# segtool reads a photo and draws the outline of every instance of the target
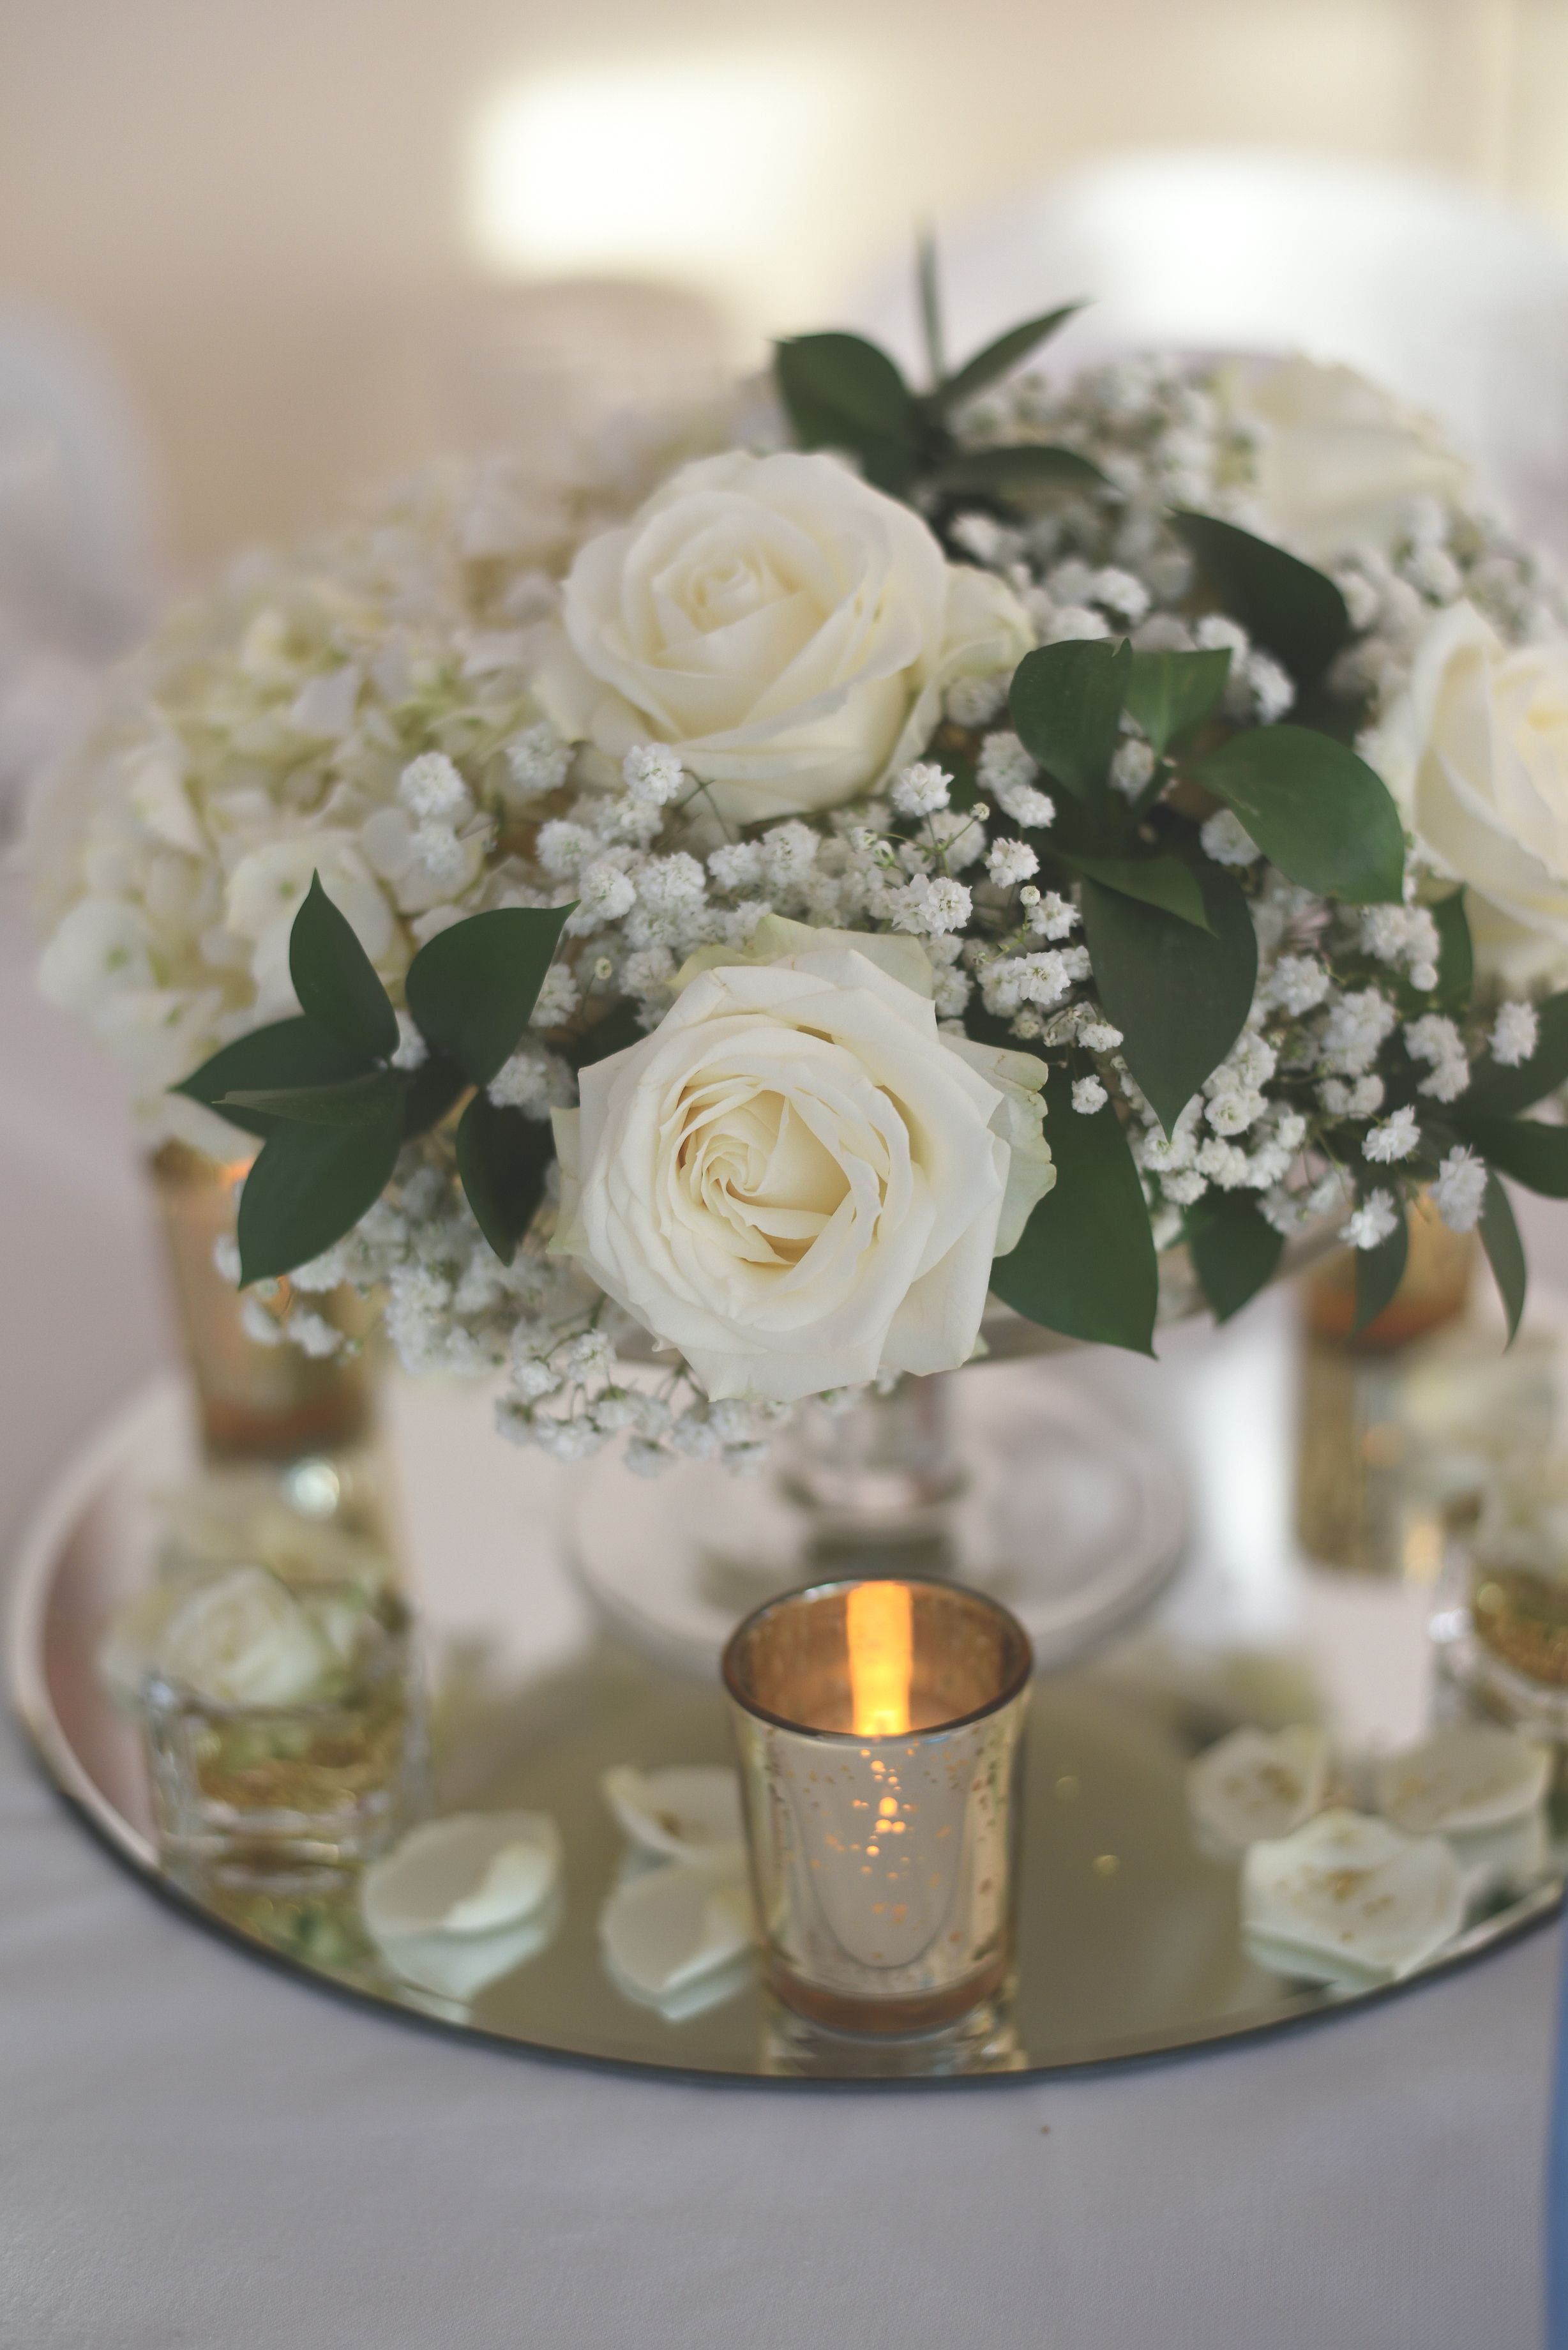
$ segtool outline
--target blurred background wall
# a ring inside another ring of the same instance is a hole
[[[668,371],[746,355],[774,328],[827,320],[883,282],[920,217],[955,225],[1098,155],[1234,145],[1412,168],[1511,203],[1568,239],[1568,0],[5,0],[0,8],[0,298],[83,337],[116,370],[147,437],[167,556],[178,570],[328,514],[348,491],[447,440],[483,438],[510,405],[520,414],[562,346],[596,348],[609,371],[638,351]],[[531,294],[537,281],[608,277],[671,289],[612,300],[584,286]]]

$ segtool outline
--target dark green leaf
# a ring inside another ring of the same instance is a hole
[[[1304,685],[1314,683],[1352,633],[1348,611],[1339,588],[1325,575],[1277,546],[1222,520],[1179,511],[1170,519],[1196,559],[1205,582],[1216,593],[1226,613],[1238,620]]]
[[[1478,1064],[1459,1107],[1461,1114],[1509,1118],[1527,1108],[1568,1080],[1568,993],[1558,993],[1538,1005],[1539,1030],[1536,1049],[1529,1060],[1517,1067],[1502,1066],[1488,1057]]]
[[[1495,1174],[1489,1175],[1480,1225],[1480,1232],[1507,1316],[1510,1345],[1517,1333],[1526,1297],[1527,1270],[1521,1241],[1505,1188]]]
[[[1187,1237],[1195,1272],[1206,1300],[1218,1322],[1226,1322],[1268,1284],[1276,1270],[1283,1246],[1283,1237],[1268,1224],[1253,1201],[1237,1193],[1211,1192],[1187,1218]]]
[[[457,1128],[456,1153],[459,1174],[470,1205],[489,1245],[504,1263],[511,1263],[543,1195],[547,1170],[555,1152],[551,1122],[531,1119],[515,1107],[497,1107],[482,1090],[470,1100]]]
[[[1388,1239],[1371,1250],[1356,1251],[1355,1271],[1355,1310],[1351,1335],[1359,1336],[1390,1305],[1404,1276],[1408,1249],[1407,1223],[1402,1208],[1397,1224]]]
[[[420,951],[410,968],[405,983],[409,1008],[428,1045],[458,1065],[474,1085],[486,1086],[519,1045],[571,905],[556,908],[495,910],[465,918],[439,933]]]
[[[810,335],[782,341],[775,346],[775,377],[798,444],[806,451],[826,448],[847,451],[859,458],[868,481],[894,494],[907,486],[913,467],[919,432],[919,413],[915,399],[893,360],[877,347],[856,336],[837,332]]]
[[[1134,650],[1127,692],[1127,706],[1159,756],[1203,720],[1220,700],[1228,680],[1231,657],[1229,647],[1187,652]]]
[[[1133,1075],[1168,1133],[1180,1111],[1236,1041],[1251,1004],[1257,969],[1256,938],[1246,899],[1233,880],[1212,868],[1199,868],[1199,878],[1212,932],[1086,880],[1082,889],[1082,913],[1096,984],[1109,1018],[1124,1034],[1123,1052]]]
[[[1473,948],[1465,904],[1465,892],[1461,887],[1430,908],[1439,936],[1438,1003],[1440,1011],[1450,1017],[1460,1018],[1469,1009],[1474,977]],[[1568,1076],[1568,1024],[1564,1024],[1564,1075]],[[1539,1097],[1531,1094],[1525,1102],[1503,1106],[1502,1115]]]
[[[1568,1128],[1547,1125],[1525,1118],[1509,1119],[1474,1116],[1463,1102],[1451,1114],[1459,1129],[1495,1170],[1505,1173],[1534,1191],[1552,1198],[1568,1198]]]
[[[429,1130],[444,1118],[468,1083],[456,1065],[441,1055],[432,1054],[418,1067],[409,1082],[403,1110],[404,1138],[410,1138]]]
[[[377,1121],[348,1126],[280,1124],[272,1133],[248,1173],[241,1192],[237,1222],[242,1284],[284,1274],[316,1257],[344,1236],[377,1200],[393,1173],[401,1139],[400,1105],[393,1101]]]
[[[1149,1220],[1139,1178],[1115,1111],[1108,1104],[1091,1116],[1072,1109],[1072,1071],[1053,1066],[1046,1088],[1046,1128],[1058,1174],[1054,1187],[1033,1211],[1016,1247],[992,1265],[992,1293],[1027,1319],[1061,1334],[1150,1354],[1158,1299],[1158,1269]]]
[[[1103,485],[1106,478],[1090,460],[1066,448],[1044,443],[991,447],[958,452],[937,466],[932,479],[944,491],[1002,496],[1023,494],[1039,487]]]
[[[1193,869],[1178,858],[1105,858],[1075,854],[1071,861],[1083,876],[1147,904],[1159,908],[1200,929],[1211,931],[1201,890]]]
[[[322,1028],[349,1046],[371,1057],[389,1058],[398,1048],[400,1038],[396,1015],[381,982],[350,923],[325,892],[317,872],[291,927],[289,951],[290,977],[304,1014]]]
[[[378,1123],[394,1105],[401,1127],[403,1097],[407,1080],[398,1073],[380,1069],[321,1086],[277,1087],[236,1091],[218,1106],[225,1111],[231,1103],[269,1118],[310,1124],[344,1126]]]
[[[226,1094],[277,1087],[303,1087],[337,1082],[366,1073],[366,1058],[304,1017],[296,1016],[253,1031],[219,1050],[171,1091],[205,1106],[244,1132],[265,1138],[273,1131],[275,1118],[224,1103]]]
[[[1262,849],[1290,879],[1318,894],[1357,904],[1400,901],[1404,870],[1404,832],[1398,811],[1382,779],[1353,752],[1320,733],[1288,725],[1271,725],[1241,732],[1195,764],[1191,774],[1232,809]]]
[[[1012,722],[1024,745],[1051,777],[1082,798],[1103,787],[1118,738],[1118,724],[1126,697],[1132,654],[1125,640],[1114,647],[1106,640],[1077,639],[1041,648],[1027,654],[1013,675],[1010,698]]]
[[[943,416],[949,415],[1018,367],[1036,348],[1054,335],[1084,306],[1081,301],[1067,304],[1018,325],[981,348],[941,383],[933,396],[932,405]]]

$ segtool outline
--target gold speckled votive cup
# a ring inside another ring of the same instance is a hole
[[[982,1595],[940,1580],[890,1579],[821,1584],[773,1601],[743,1621],[726,1647],[722,1669],[741,1762],[749,1857],[770,1985],[794,2012],[829,2031],[906,2034],[940,2030],[1002,1991],[1012,1966],[1022,1788],[1021,1767],[1033,1659],[1027,1634],[1007,1611]]]

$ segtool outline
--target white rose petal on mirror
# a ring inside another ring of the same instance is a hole
[[[1194,1822],[1219,1845],[1238,1852],[1255,1843],[1288,1836],[1322,1807],[1328,1782],[1329,1756],[1327,1742],[1321,1731],[1303,1726],[1271,1732],[1251,1728],[1238,1729],[1209,1749],[1189,1767],[1188,1802]]]
[[[940,720],[942,693],[961,676],[1010,672],[1034,641],[1029,622],[1014,593],[996,576],[950,564],[922,517],[825,454],[732,452],[691,463],[673,473],[625,527],[602,532],[580,548],[564,587],[561,638],[535,688],[559,733],[618,761],[649,738],[670,745],[723,821],[743,823],[832,808],[917,753]]]
[[[1245,1932],[1278,1949],[1301,1952],[1383,1979],[1402,1978],[1438,1951],[1460,1929],[1464,1905],[1459,1867],[1449,1845],[1436,1837],[1410,1838],[1383,1821],[1345,1810],[1325,1811],[1287,1838],[1251,1846],[1242,1866],[1242,1920]]]
[[[691,2013],[690,1996],[711,1982],[727,1997],[742,1979],[739,1967],[753,1939],[751,1895],[739,1877],[703,1864],[678,1861],[639,1871],[622,1879],[607,1900],[599,1920],[600,1940],[612,1978],[629,1998],[670,2012],[673,2002]]]
[[[385,1964],[400,1981],[465,2011],[480,1993],[538,1955],[555,1937],[566,1907],[556,1892],[534,1914],[515,1925],[484,1933],[433,1933],[374,1937]]]
[[[306,1609],[286,1584],[259,1565],[241,1565],[188,1589],[169,1614],[155,1644],[151,1666],[162,1678],[211,1704],[230,1707],[279,1708],[308,1702],[321,1695],[338,1672],[337,1661],[320,1638]]]
[[[1538,1807],[1498,1827],[1448,1837],[1459,1866],[1466,1905],[1515,1899],[1543,1885],[1552,1861],[1551,1841],[1543,1808]]]
[[[702,1860],[712,1866],[722,1860],[739,1867],[744,1847],[738,1773],[731,1767],[716,1765],[671,1766],[646,1772],[630,1765],[618,1765],[604,1773],[599,1783],[605,1799],[626,1835],[644,1852],[672,1860]]]
[[[1499,1726],[1466,1724],[1444,1730],[1422,1744],[1384,1761],[1374,1774],[1376,1808],[1397,1826],[1411,1835],[1463,1835],[1495,1828],[1524,1816],[1538,1806],[1546,1792],[1551,1767],[1548,1752]]]
[[[516,1925],[542,1909],[559,1884],[563,1858],[560,1834],[551,1816],[535,1812],[456,1814],[419,1825],[367,1870],[360,1889],[360,1906],[368,1929],[379,1943],[421,1935],[481,1936]]]

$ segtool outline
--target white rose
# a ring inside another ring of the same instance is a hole
[[[561,733],[618,761],[639,742],[670,743],[727,820],[747,822],[826,809],[872,785],[922,748],[938,721],[943,691],[959,676],[1010,671],[1034,642],[1022,606],[999,578],[949,563],[921,518],[823,454],[733,452],[682,467],[626,526],[593,537],[579,550],[563,591],[564,638],[537,684],[538,698]]]
[[[1027,1055],[977,1045],[938,1031],[926,967],[924,993],[869,959],[895,942],[808,931],[794,951],[765,965],[732,963],[694,976],[652,1035],[582,1072],[582,1110],[555,1113],[563,1192],[556,1250],[581,1259],[602,1287],[688,1362],[710,1396],[793,1399],[894,1371],[931,1372],[959,1366],[973,1352],[994,1256],[1015,1245],[1030,1211],[1055,1178],[1039,1128],[1044,1066]]]
[[[1555,972],[1568,957],[1568,646],[1551,644],[1510,650],[1472,606],[1461,601],[1437,619],[1418,647],[1408,684],[1360,746],[1394,793],[1408,826],[1440,872],[1467,885],[1471,926],[1482,961],[1507,984],[1521,986]]]
[[[1256,491],[1265,529],[1314,563],[1330,562],[1365,546],[1388,553],[1403,529],[1411,500],[1425,495],[1459,500],[1467,487],[1468,468],[1443,441],[1436,424],[1346,367],[1293,358],[1273,364],[1238,367],[1222,372],[1218,386],[1223,410],[1254,436]]]
[[[296,1596],[280,1580],[260,1566],[242,1565],[197,1586],[167,1619],[154,1651],[156,1666],[165,1678],[213,1703],[238,1706],[284,1706],[306,1701],[318,1695],[337,1665]]]

